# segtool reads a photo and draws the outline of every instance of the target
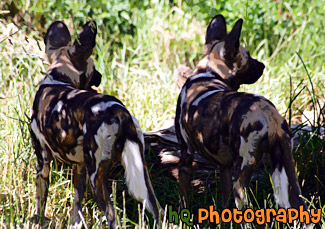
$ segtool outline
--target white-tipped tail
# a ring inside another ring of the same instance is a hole
[[[153,214],[153,209],[150,203],[149,199],[148,190],[146,184],[144,170],[144,166],[141,157],[140,149],[138,144],[130,140],[126,140],[123,151],[122,156],[122,164],[125,170],[125,175],[128,188],[130,194],[139,201],[143,202],[145,199],[146,208]]]
[[[274,192],[276,202],[279,206],[288,209],[286,208],[290,208],[289,198],[288,187],[289,186],[288,179],[284,166],[281,171],[281,173],[278,168],[275,169],[272,175],[273,185],[274,183],[275,194]]]

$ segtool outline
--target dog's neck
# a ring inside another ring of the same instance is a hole
[[[41,82],[41,85],[64,85],[71,86],[71,84],[56,80],[50,75],[47,75],[45,79]]]
[[[206,54],[198,64],[192,75],[196,74],[205,73],[203,72],[209,73],[215,76],[215,78],[228,86],[230,90],[236,91],[238,90],[240,85],[239,86],[236,82],[236,77],[222,61],[215,63],[216,62],[210,63],[210,59],[209,54]],[[218,66],[218,68],[215,67]]]
[[[225,79],[219,75],[216,71],[208,66],[204,67],[206,68],[197,68],[192,75],[192,76],[205,73],[209,74],[214,76],[214,80],[215,79],[219,80],[221,84],[228,87],[228,89],[235,91],[237,91],[239,88],[239,86],[234,83],[231,76],[229,79]]]
[[[63,78],[58,75],[56,71],[52,70],[47,73],[45,78],[44,79],[41,83],[41,85],[62,85],[73,86],[68,78],[66,79]]]
[[[76,68],[72,62],[72,60],[68,51],[67,47],[63,47],[49,54],[48,53],[48,58],[51,64],[50,65],[47,71],[47,75],[51,75],[53,79],[54,80],[70,84],[78,89],[80,85],[80,71],[76,69]]]

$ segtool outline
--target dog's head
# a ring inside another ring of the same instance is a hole
[[[46,33],[44,40],[46,49],[45,51],[48,57],[50,64],[50,66],[47,73],[52,76],[53,79],[67,83],[68,83],[79,89],[83,89],[90,90],[92,85],[99,86],[101,79],[101,74],[95,69],[94,62],[90,57],[96,42],[95,42],[97,31],[97,27],[95,21],[90,21],[85,24],[77,38],[71,46],[71,37],[67,27],[62,21],[57,21],[52,23]]]
[[[215,72],[225,80],[232,89],[237,90],[241,84],[253,84],[262,76],[264,68],[264,64],[251,57],[248,50],[240,46],[240,40],[239,42],[243,20],[239,19],[235,24],[232,30],[227,35],[226,22],[222,15],[216,15],[211,21],[207,29],[205,47],[205,55],[198,65],[196,71],[205,70]]]

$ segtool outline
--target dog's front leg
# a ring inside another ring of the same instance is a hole
[[[84,195],[86,180],[86,169],[85,165],[83,163],[79,164],[75,164],[73,167],[73,171],[74,177],[73,175],[74,191],[74,197],[73,216],[73,225],[79,225],[81,221],[80,217],[80,213],[82,215],[81,203]]]
[[[35,219],[36,223],[45,226],[49,223],[49,219],[45,217],[45,210],[48,193],[49,182],[50,166],[51,159],[51,154],[49,153],[44,149],[36,148],[36,150],[35,150],[38,160],[38,164],[36,174],[36,207],[36,214]]]
[[[189,191],[191,187],[192,175],[192,163],[194,158],[193,154],[189,154],[187,149],[182,148],[182,153],[179,164],[179,182],[180,188],[181,204],[182,208],[187,208],[189,203]]]

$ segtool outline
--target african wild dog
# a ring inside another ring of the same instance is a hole
[[[53,156],[60,161],[73,164],[73,182],[75,188],[73,218],[74,223],[80,223],[81,205],[86,183],[86,170],[88,173],[94,197],[109,222],[110,227],[114,227],[114,210],[110,201],[111,187],[108,180],[110,169],[120,161],[124,167],[129,191],[138,201],[145,201],[146,208],[154,215],[155,219],[159,219],[161,209],[153,190],[144,158],[144,141],[142,132],[138,122],[118,99],[112,96],[101,94],[91,89],[92,85],[98,86],[101,81],[101,74],[95,70],[94,62],[90,57],[94,48],[97,30],[95,22],[91,21],[85,24],[77,40],[70,46],[71,36],[64,22],[56,21],[49,28],[44,39],[46,48],[46,53],[49,59],[50,65],[45,78],[42,82],[34,100],[31,122],[31,135],[38,161],[36,180],[36,188],[37,218],[44,215],[49,183],[50,163]]]
[[[248,51],[239,45],[239,41],[243,19],[238,20],[230,33],[227,34],[225,18],[221,15],[217,15],[211,20],[206,33],[205,54],[190,77],[188,78],[181,91],[178,99],[175,122],[176,133],[182,149],[179,171],[180,192],[184,206],[188,200],[187,196],[191,181],[193,156],[196,152],[209,161],[220,168],[220,177],[224,208],[228,206],[231,190],[233,190],[236,206],[242,209],[247,203],[244,193],[244,188],[248,186],[252,173],[265,153],[270,155],[272,167],[272,178],[275,189],[275,199],[279,206],[286,208],[291,206],[296,207],[303,205],[307,209],[305,202],[301,197],[301,192],[298,182],[291,150],[291,133],[287,123],[271,102],[260,96],[236,91],[241,84],[251,84],[257,81],[263,73],[264,65],[250,56]]]

